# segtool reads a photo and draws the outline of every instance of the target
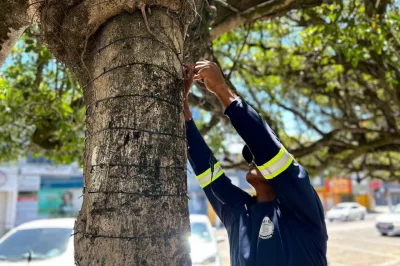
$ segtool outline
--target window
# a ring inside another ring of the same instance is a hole
[[[0,260],[25,260],[30,257],[32,260],[37,259],[43,259],[55,257],[60,255],[66,251],[70,237],[72,233],[72,229],[60,228],[37,228],[31,229],[19,230],[7,237],[0,245]]]

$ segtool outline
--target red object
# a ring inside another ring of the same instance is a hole
[[[373,180],[369,185],[369,188],[372,190],[378,190],[381,186],[382,181],[378,179]]]
[[[35,196],[19,196],[17,200],[19,202],[37,202],[38,200],[39,199]]]
[[[331,180],[326,180],[325,183],[325,191],[327,192],[331,192]]]

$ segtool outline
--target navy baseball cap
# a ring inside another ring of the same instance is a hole
[[[242,150],[242,155],[245,160],[249,165],[252,164],[252,163],[254,159],[253,155],[250,150],[248,146],[246,145],[245,145]]]

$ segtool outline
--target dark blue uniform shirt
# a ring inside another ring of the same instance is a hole
[[[267,124],[256,111],[240,99],[236,99],[224,112],[230,119],[233,126],[249,147],[254,157],[257,167],[272,186],[277,198],[273,202],[257,203],[256,199],[232,184],[230,179],[226,177],[219,163],[215,159],[192,120],[187,122],[188,153],[190,162],[198,180],[214,209],[228,231],[230,250],[231,266],[322,266],[327,265],[326,254],[328,236],[326,230],[323,208],[319,198],[311,184],[306,170],[296,162],[292,155],[288,153]]]

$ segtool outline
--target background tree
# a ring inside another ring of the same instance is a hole
[[[41,44],[39,36],[39,30],[37,26],[31,26],[23,35],[4,65],[0,78],[1,99],[0,104],[1,115],[0,120],[0,152],[2,160],[11,160],[16,159],[20,156],[26,156],[28,152],[40,156],[45,156],[56,161],[67,163],[73,161],[82,161],[82,156],[84,132],[84,104],[82,100],[82,91],[75,77],[64,65],[56,60],[46,47]]]
[[[310,171],[316,174],[328,167],[334,173],[362,172],[366,175],[388,179],[398,179],[398,97],[398,47],[399,15],[398,6],[381,1],[379,8],[373,10],[369,3],[354,1],[327,5],[304,11],[294,11],[281,18],[246,25],[217,39],[212,47],[215,55],[220,61],[227,75],[243,96],[255,106],[289,145],[290,149]],[[54,104],[46,90],[51,79],[45,71],[42,81],[44,90],[31,91],[35,78],[23,79],[21,74],[43,69],[39,63],[39,50],[44,49],[46,56],[52,58],[46,49],[35,41],[39,31],[30,29],[15,49],[3,73],[3,98],[6,99],[2,117],[4,125],[12,120],[8,127],[3,127],[3,149],[0,153],[3,159],[15,158],[23,152],[32,151],[64,161],[76,160],[81,153],[82,135],[74,133],[82,129],[84,99],[78,86],[69,73],[63,75],[64,68],[59,62],[58,81],[64,83],[58,93],[64,104]],[[200,85],[198,91],[190,95],[191,103],[204,111],[205,119],[202,123],[202,133],[207,134],[214,149],[229,153],[227,142],[223,142],[222,132],[234,133],[216,125],[220,122],[226,122],[221,104]],[[232,6],[224,5],[217,1],[218,17],[213,8],[207,9],[214,20],[211,34],[216,36],[220,28],[227,24],[224,18],[229,13],[228,20],[242,21],[233,14],[240,12]],[[57,111],[59,119],[49,121],[50,114],[37,116],[27,108],[40,97],[42,105],[36,105],[42,114],[55,108],[68,108]],[[201,29],[204,25],[199,28],[194,27],[189,29],[195,41],[203,40],[205,33]],[[206,51],[197,49],[192,59]],[[243,166],[227,161],[229,166]],[[21,55],[21,51],[29,51],[28,55]],[[66,83],[59,77],[68,77]],[[188,47],[197,48],[188,42]],[[48,60],[52,65],[56,61]],[[21,60],[28,57],[33,59]]]
[[[366,15],[368,5],[360,1],[353,1],[321,6],[315,9],[291,12],[287,16],[268,22],[261,22],[228,34],[215,44],[215,54],[240,93],[253,104],[274,127],[279,136],[289,145],[291,152],[313,173],[331,169],[336,174],[347,174],[353,172],[363,172],[365,177],[371,176],[385,178],[391,180],[400,179],[399,161],[400,157],[400,112],[399,59],[400,15],[398,5],[388,6],[385,12],[377,13],[372,18]]]

